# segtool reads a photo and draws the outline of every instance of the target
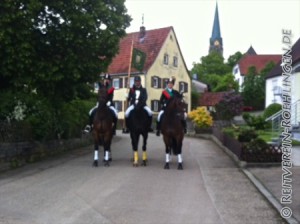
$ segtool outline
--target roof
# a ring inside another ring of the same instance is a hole
[[[205,92],[208,88],[208,85],[204,83],[197,80],[194,80],[193,78],[192,83],[193,86],[196,90],[196,92],[201,93]]]
[[[199,100],[199,106],[214,106],[220,102],[224,94],[228,92],[204,92],[201,96]]]
[[[249,55],[257,55],[256,51],[254,49],[252,46],[252,44],[247,51],[246,54]]]
[[[220,39],[221,37],[220,25],[219,20],[218,8],[218,4],[216,3],[215,13],[214,17],[214,21],[213,26],[211,39]]]
[[[108,73],[113,74],[128,74],[128,68],[130,61],[131,45],[133,39],[133,47],[138,49],[146,54],[146,58],[144,66],[143,71],[147,71],[151,67],[158,55],[168,35],[173,29],[173,27],[166,27],[164,28],[154,29],[145,31],[145,38],[141,42],[139,36],[140,32],[129,33],[125,37],[120,40],[119,47],[119,52],[113,59],[111,63],[108,68]],[[131,73],[136,73],[140,71],[131,66]]]
[[[296,65],[295,64],[300,62],[300,37],[292,47],[292,53],[291,51],[292,57],[292,61],[293,59],[292,65]],[[280,59],[274,68],[267,74],[266,79],[278,76],[281,76],[282,72],[281,63],[281,55]]]
[[[263,69],[264,69],[267,64],[272,61],[276,64],[281,58],[281,55],[250,55],[246,54],[239,60],[238,65],[239,63],[240,74],[242,75],[246,75],[248,72],[249,67],[254,66],[256,67],[257,72],[259,72]]]

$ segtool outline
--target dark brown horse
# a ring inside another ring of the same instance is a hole
[[[182,146],[184,135],[184,129],[183,122],[186,105],[183,100],[181,95],[180,97],[176,97],[172,98],[166,107],[161,122],[161,130],[166,149],[166,159],[164,169],[169,169],[170,155],[172,153],[178,157],[178,169],[183,170],[182,159]]]
[[[128,124],[128,128],[130,132],[131,142],[134,154],[133,159],[133,166],[138,166],[138,162],[139,158],[138,153],[138,149],[140,134],[143,138],[143,142],[142,147],[143,152],[142,157],[142,165],[145,166],[147,165],[147,151],[146,153],[147,147],[148,132],[150,125],[151,127],[151,123],[149,123],[148,115],[144,108],[141,106],[136,106],[131,112],[129,117],[127,120]]]
[[[110,155],[111,151],[110,146],[111,148],[111,143],[113,135],[113,118],[109,108],[106,104],[108,100],[108,96],[106,88],[99,88],[98,95],[98,105],[96,113],[94,117],[93,124],[93,128],[94,150],[94,159],[93,166],[98,166],[98,153],[99,145],[103,145],[104,151],[104,166],[109,166],[109,162],[111,159]]]

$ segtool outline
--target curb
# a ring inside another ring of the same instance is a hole
[[[240,161],[234,153],[233,153],[220,142],[217,138],[212,135],[209,138],[219,146],[235,163],[241,170],[244,174],[252,183],[259,191],[268,201],[283,219],[289,224],[299,224],[300,222],[300,221],[296,219],[293,215],[289,218],[283,218],[281,215],[281,211],[283,207],[276,197],[270,192],[268,188],[264,186],[262,182],[253,174],[247,169],[247,162],[243,161]],[[207,136],[203,137],[207,139]],[[195,137],[194,136],[191,136],[191,137]],[[196,137],[198,137],[199,136],[195,136]]]

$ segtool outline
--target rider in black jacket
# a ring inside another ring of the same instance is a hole
[[[128,119],[130,115],[130,113],[136,106],[139,107],[143,107],[146,111],[148,115],[149,120],[148,120],[151,125],[152,121],[152,112],[150,108],[146,105],[146,102],[148,97],[146,89],[141,85],[141,78],[138,76],[137,75],[134,79],[134,84],[132,88],[130,89],[128,97],[129,105],[130,105],[127,109],[125,113],[126,123],[128,123]],[[149,132],[150,131],[153,131],[150,126]],[[125,132],[127,132],[127,127],[126,130]]]

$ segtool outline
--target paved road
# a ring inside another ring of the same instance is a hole
[[[185,137],[183,151],[184,171],[176,170],[176,157],[173,158],[170,170],[164,170],[164,147],[161,138],[151,134],[148,143],[148,149],[149,163],[147,167],[132,167],[130,159],[132,155],[129,136],[118,133],[113,142],[113,160],[110,167],[91,168],[93,151],[91,147],[81,149],[61,158],[26,166],[25,168],[7,172],[0,175],[0,223],[11,224],[66,224],[70,223],[81,224],[103,223],[116,224],[123,223],[133,224],[137,223],[204,224],[209,223],[213,224],[258,223],[268,224],[285,223],[276,212],[228,156],[213,142],[208,140]]]

